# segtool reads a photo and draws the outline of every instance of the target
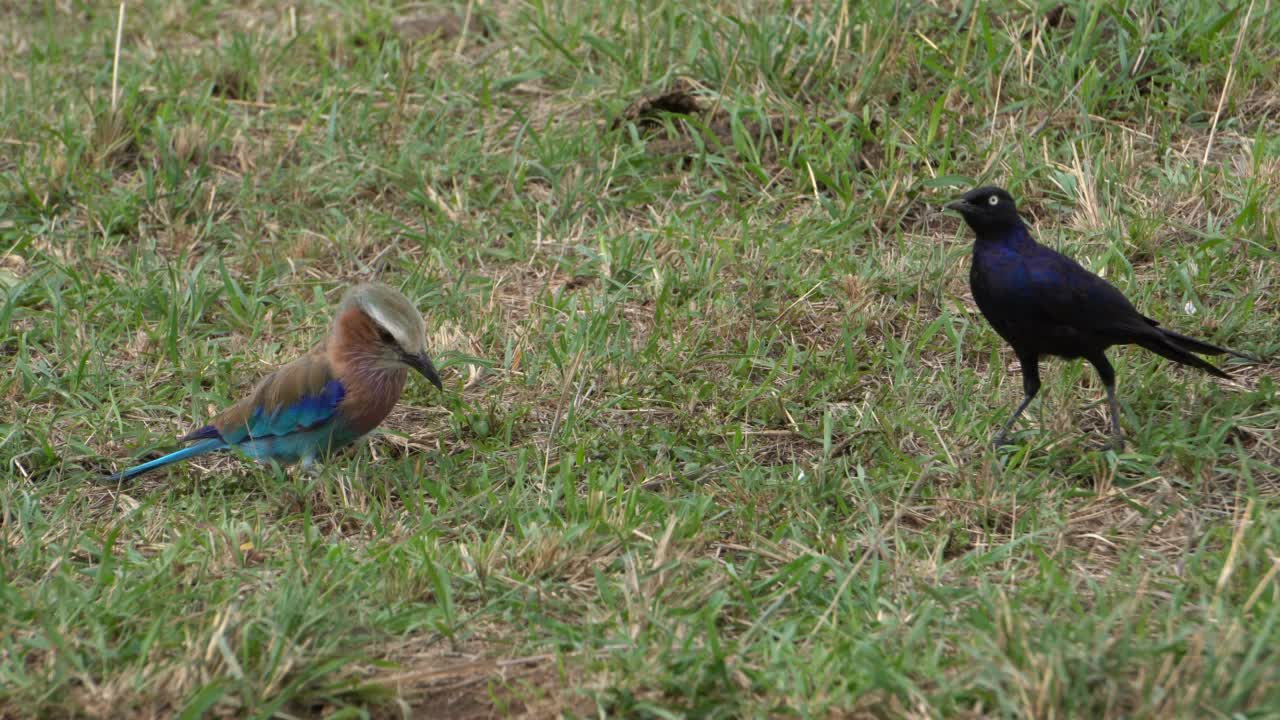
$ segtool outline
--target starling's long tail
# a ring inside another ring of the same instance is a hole
[[[1255,362],[1261,361],[1253,356],[1192,338],[1173,331],[1162,328],[1157,328],[1162,334],[1178,345],[1190,351],[1202,354],[1215,355],[1228,354],[1243,359]]]
[[[1212,364],[1192,354],[1192,352],[1213,355],[1230,354],[1249,359],[1253,359],[1246,355],[1158,327],[1153,327],[1154,333],[1146,334],[1135,342],[1140,346],[1164,357],[1179,363],[1197,368],[1220,378],[1231,379],[1230,375]]]
[[[101,482],[107,484],[130,480],[146,472],[169,464],[196,456],[226,448],[227,444],[219,438],[203,441],[148,462],[104,478]]]

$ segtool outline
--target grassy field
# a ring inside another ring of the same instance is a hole
[[[425,3],[128,2],[121,34],[113,3],[49,1],[0,8],[0,557],[0,717],[1003,717],[1280,717],[1280,373],[1274,365],[1228,363],[1238,381],[1223,383],[1133,348],[1114,349],[1129,450],[1109,453],[1103,388],[1086,363],[1051,361],[1013,449],[992,452],[989,441],[1022,394],[1015,358],[978,314],[967,285],[971,233],[938,205],[979,182],[1008,186],[1043,242],[1074,255],[1171,328],[1266,357],[1280,353],[1280,7],[1262,2],[1007,3],[809,2],[616,3],[609,0]],[[372,277],[405,289],[424,312],[446,392],[415,379],[381,433],[311,477],[226,456],[180,465],[120,489],[96,483],[102,474],[154,454],[320,338],[345,287]]]

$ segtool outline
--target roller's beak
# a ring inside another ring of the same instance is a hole
[[[414,354],[405,354],[403,357],[404,362],[419,373],[430,382],[437,387],[438,390],[443,391],[442,383],[434,366],[431,360],[425,352]]]

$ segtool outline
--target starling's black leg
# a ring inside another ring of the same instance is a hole
[[[1085,357],[1095,367],[1104,385],[1107,394],[1111,417],[1112,434],[1111,449],[1121,451],[1124,447],[1124,437],[1120,425],[1120,408],[1115,383],[1115,372],[1103,352],[1100,349],[1097,353]]]
[[[1020,363],[1023,377],[1024,399],[996,437],[993,443],[995,447],[1011,444],[1007,438],[1008,433],[1015,422],[1028,406],[1039,391],[1041,384],[1038,372],[1038,354],[1019,355]]]

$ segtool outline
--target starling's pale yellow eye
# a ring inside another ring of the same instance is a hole
[[[993,195],[988,198],[989,205],[994,206],[998,204],[999,200],[998,196]]]

